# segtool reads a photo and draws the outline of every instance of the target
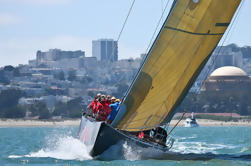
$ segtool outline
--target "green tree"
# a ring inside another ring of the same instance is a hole
[[[16,68],[10,65],[8,65],[4,67],[4,71],[12,71]]]
[[[67,102],[67,106],[69,113],[69,117],[74,118],[78,118],[80,117],[82,112],[82,108],[83,108],[81,104],[82,103],[82,99],[83,98],[80,97],[76,98]],[[84,109],[86,107],[85,105]]]
[[[68,112],[67,104],[62,102],[57,102],[55,105],[55,110],[54,108],[53,115],[56,116],[63,116],[67,117],[69,113]]]
[[[4,71],[2,70],[0,70],[0,83],[5,84],[3,85],[7,85],[11,82],[10,81],[6,76]]]
[[[34,116],[39,116],[39,119],[47,119],[51,117],[51,115],[48,109],[47,108],[45,103],[40,101],[35,102],[33,105],[31,105],[29,110],[31,111],[31,115]]]
[[[7,118],[15,118],[24,117],[25,115],[25,110],[18,106],[18,102],[21,97],[25,97],[26,96],[24,92],[20,90],[16,89],[7,89],[9,90],[4,90],[0,92],[0,117]]]
[[[2,107],[3,108],[7,108],[11,106],[14,106],[18,104],[18,100],[22,97],[25,97],[26,95],[24,91],[16,89],[6,89],[8,90],[4,90],[0,92],[0,111]]]
[[[19,106],[15,105],[17,106],[12,106],[4,109],[2,113],[2,117],[7,118],[21,118],[25,117],[25,113],[26,111],[23,107]]]

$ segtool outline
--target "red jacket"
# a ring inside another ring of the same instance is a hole
[[[96,113],[96,109],[97,101],[94,99],[89,105],[89,108],[93,111],[94,115]]]
[[[97,119],[101,121],[105,121],[107,120],[107,116],[110,114],[111,110],[111,109],[108,104],[108,102],[104,101],[102,102],[98,102],[97,106],[98,116],[97,114]]]
[[[97,103],[96,110],[97,114],[96,119],[101,121],[105,121],[106,120],[105,116],[106,118],[106,114],[104,110],[104,105],[98,101]]]
[[[103,110],[103,106],[98,100],[96,104],[95,112],[101,112],[99,111]]]

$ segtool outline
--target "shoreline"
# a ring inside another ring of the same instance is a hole
[[[38,126],[44,127],[49,126],[47,127],[54,126],[79,126],[81,118],[77,119],[72,119],[52,120],[35,120],[15,119],[0,119],[0,127],[40,127]],[[251,121],[236,121],[238,122],[230,121],[226,121],[228,122],[223,121],[219,121],[204,119],[197,119],[198,124],[201,126],[209,127],[226,126],[251,126]],[[172,126],[173,126],[179,121],[177,120],[172,120],[170,124]],[[183,120],[178,124],[179,128],[183,126],[184,120]]]
[[[44,127],[49,126],[47,127],[54,126],[78,126],[80,123],[80,118],[78,119],[71,119],[53,120],[34,120],[16,119],[0,119],[0,127],[40,127],[38,126]]]
[[[201,126],[208,127],[212,127],[216,126],[214,127],[227,126],[225,127],[232,126],[251,126],[251,121],[242,121],[244,120],[236,121],[220,121],[205,119],[196,119],[196,120],[200,127]],[[172,120],[170,124],[171,125],[173,126],[174,125],[179,121],[177,120]],[[178,125],[179,127],[183,126],[185,120],[181,120],[181,121]]]

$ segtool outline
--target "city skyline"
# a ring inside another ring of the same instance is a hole
[[[29,59],[34,59],[37,50],[45,51],[55,47],[64,50],[82,50],[86,52],[86,56],[91,56],[92,40],[96,40],[102,38],[111,38],[116,40],[120,31],[132,1],[117,1],[113,0],[103,1],[94,0],[90,1],[70,0],[55,0],[51,1],[47,0],[0,0],[0,57],[1,59],[0,66],[10,65],[27,64]],[[160,16],[165,5],[168,1],[170,6],[172,1],[164,0],[155,1],[151,0],[147,2],[141,0],[136,1],[124,31],[119,42],[119,59],[140,57],[140,54],[145,53]],[[251,41],[248,34],[250,35],[249,24],[246,20],[251,14],[248,9],[251,5],[251,1],[242,1],[244,2],[235,23],[232,28],[224,45],[235,43],[239,46],[251,45]],[[165,16],[169,13],[167,9]]]

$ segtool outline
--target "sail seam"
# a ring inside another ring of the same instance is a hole
[[[167,29],[168,29],[176,31],[183,32],[188,34],[197,35],[203,35],[201,36],[207,35],[205,36],[211,35],[215,36],[216,35],[222,35],[225,33],[210,33],[210,31],[207,33],[198,33],[187,31],[180,29],[167,26],[164,27]]]

